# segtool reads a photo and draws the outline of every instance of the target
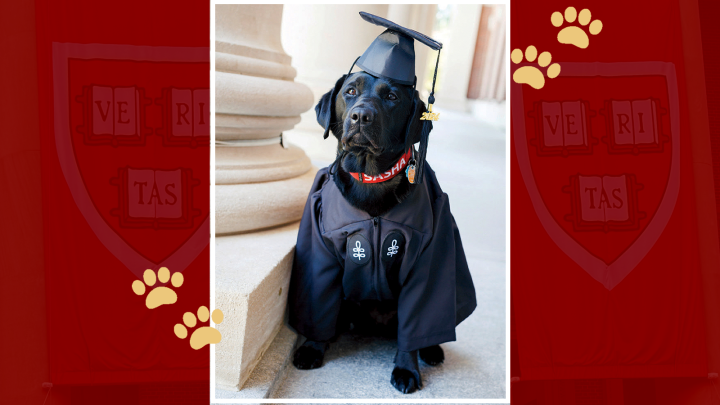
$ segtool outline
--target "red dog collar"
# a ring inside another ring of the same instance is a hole
[[[351,172],[349,174],[358,181],[362,183],[378,183],[386,181],[393,178],[403,170],[407,165],[412,155],[412,145],[405,154],[401,156],[394,166],[389,170],[376,176],[371,176],[363,173],[359,173]]]

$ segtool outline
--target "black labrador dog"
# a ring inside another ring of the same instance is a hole
[[[410,194],[411,186],[404,173],[384,182],[371,184],[360,183],[351,177],[350,172],[364,173],[373,176],[385,173],[406,151],[406,132],[413,144],[420,141],[422,121],[418,119],[427,108],[413,87],[399,84],[387,79],[374,77],[364,72],[341,76],[335,85],[336,97],[329,125],[331,131],[338,141],[338,154],[346,153],[337,166],[334,181],[344,197],[350,204],[374,217],[384,214],[401,202]],[[388,335],[397,326],[396,311],[397,303],[382,302],[354,304],[348,302],[343,304],[339,324],[352,325],[355,331],[363,329],[365,333]],[[391,384],[402,393],[411,393],[422,387],[417,357],[433,367],[444,362],[444,353],[439,344],[416,351],[410,352],[398,351],[395,357],[395,367],[391,376]],[[295,353],[293,363],[299,369],[311,369],[320,367],[329,342],[306,341]],[[318,121],[323,128],[326,124],[323,112],[333,104],[332,89],[321,98],[316,108]],[[397,280],[387,280],[391,286]]]

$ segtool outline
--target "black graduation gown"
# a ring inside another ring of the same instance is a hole
[[[289,295],[289,325],[312,341],[328,341],[334,336],[342,300],[398,300],[398,350],[409,351],[456,340],[455,327],[472,313],[476,306],[475,292],[456,223],[450,211],[448,197],[439,187],[433,171],[426,165],[424,181],[401,203],[385,214],[375,218],[348,204],[325,167],[317,173],[302,216],[294,258]],[[388,284],[386,273],[390,267],[398,271],[400,290],[396,297]]]

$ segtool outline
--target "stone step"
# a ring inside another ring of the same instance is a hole
[[[288,372],[288,367],[292,367],[291,362],[292,354],[297,346],[298,336],[291,330],[283,325],[275,337],[267,350],[242,387],[241,391],[232,391],[216,388],[215,395],[216,399],[248,399],[273,398],[275,394],[281,386]]]
[[[216,237],[216,252],[215,307],[223,310],[225,317],[222,323],[217,326],[222,335],[222,341],[216,345],[215,353],[216,367],[215,371],[217,388],[232,391],[240,390],[282,327],[287,305],[287,296],[294,251],[299,223],[291,224],[263,231],[237,235]]]

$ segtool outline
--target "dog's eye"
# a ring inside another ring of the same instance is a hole
[[[390,92],[387,96],[387,99],[392,101],[397,100],[397,96],[395,94],[391,93]]]
[[[356,90],[353,88],[351,88],[346,91],[346,94],[352,95],[356,95]]]

